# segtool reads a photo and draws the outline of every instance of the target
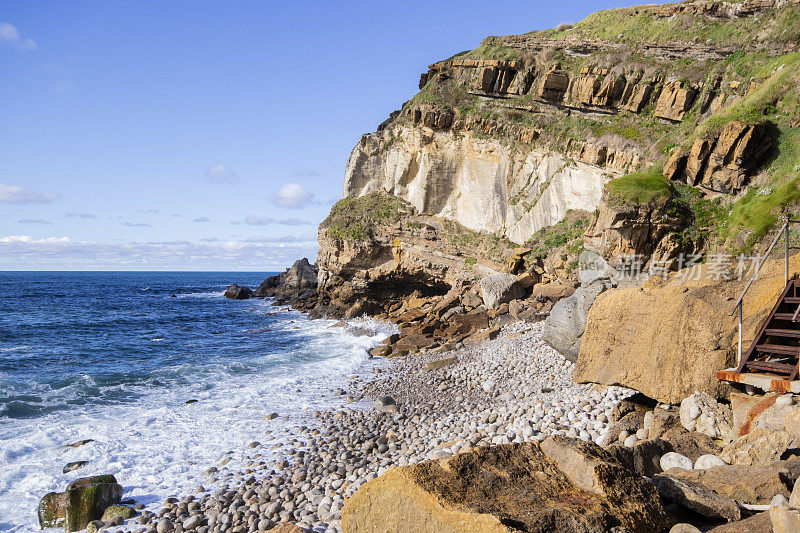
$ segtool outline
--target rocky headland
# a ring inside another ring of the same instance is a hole
[[[783,218],[800,203],[800,4],[797,0],[693,1],[603,11],[575,24],[523,35],[487,37],[477,48],[429,65],[420,78],[420,91],[356,144],[345,168],[344,197],[320,226],[317,263],[303,259],[253,290],[233,284],[225,294],[232,299],[262,296],[347,327],[364,318],[395,322],[399,331],[371,350],[373,374],[354,377],[347,390],[331,391],[342,403],[283,434],[274,434],[265,419],[265,444],[252,443],[241,466],[222,461],[208,469],[208,489],[166,500],[160,509],[143,509],[124,526],[138,533],[194,531],[450,531],[679,532],[800,531],[800,407],[794,394],[740,389],[717,379],[716,373],[736,364],[738,331],[732,308]],[[771,259],[749,291],[743,319],[743,345],[751,343],[784,287],[784,262]],[[51,496],[42,512],[69,517],[73,488]],[[80,526],[101,529],[126,519],[102,519],[97,505]],[[800,272],[800,256],[790,259],[790,272]]]

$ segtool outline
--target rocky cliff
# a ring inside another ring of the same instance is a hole
[[[347,162],[344,185],[345,201],[384,193],[402,200],[433,229],[448,221],[463,229],[532,248],[543,247],[542,235],[572,212],[593,213],[582,244],[609,259],[621,254],[640,255],[643,267],[654,257],[676,269],[680,253],[727,249],[741,251],[757,246],[791,204],[799,200],[797,141],[800,137],[798,106],[800,3],[796,0],[757,0],[742,2],[694,1],[611,10],[594,14],[577,24],[520,35],[486,38],[477,48],[431,64],[420,77],[420,91],[376,129],[361,137]],[[464,263],[446,257],[471,254],[457,247],[443,252],[439,231],[399,229],[375,231],[383,237],[356,239],[321,228],[320,286],[324,289],[397,259],[395,239],[405,244],[405,260],[414,257],[415,279],[436,291],[455,280],[454,266],[463,272]],[[557,250],[563,264],[573,263],[582,246]],[[363,280],[349,286],[365,287]]]

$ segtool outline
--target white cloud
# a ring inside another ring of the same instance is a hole
[[[210,222],[210,220],[208,217],[202,216],[204,217],[198,217],[193,220],[193,222],[198,223]]]
[[[34,239],[33,237],[24,235],[8,235],[10,236],[0,237],[0,243],[5,244],[26,244],[31,245],[54,244],[67,244],[71,242],[70,238],[65,236],[60,238],[52,237],[41,239]]]
[[[7,184],[0,182],[0,202],[14,204],[25,204],[50,203],[57,199],[59,195],[48,193],[42,193],[26,188]]]
[[[18,223],[23,224],[45,224],[52,225],[52,222],[49,221],[44,219],[38,219],[25,218],[18,220]]]
[[[282,186],[274,195],[272,199],[273,204],[280,207],[293,208],[301,208],[309,204],[315,195],[306,189],[301,185],[291,182]]]
[[[212,183],[223,184],[236,184],[239,180],[233,171],[221,164],[209,166],[204,176],[205,181]]]
[[[243,221],[232,221],[231,224],[244,224],[256,226],[264,226],[272,224],[290,226],[309,225],[313,224],[312,222],[298,218],[290,218],[277,220],[269,217],[264,217],[252,215],[247,215]]]
[[[135,222],[133,222],[126,221],[121,223],[121,225],[129,227],[143,227],[152,228],[153,226],[147,223],[143,222],[133,223]]]
[[[37,44],[31,39],[23,37],[15,26],[9,23],[0,23],[0,42],[3,42],[21,50],[34,51],[38,48]]]
[[[92,219],[97,219],[97,216],[93,214],[88,213],[70,212],[69,213],[65,213],[63,216],[66,218],[71,218]]]
[[[245,216],[244,222],[245,224],[252,225],[261,226],[270,224],[274,222],[274,219],[266,217],[260,217],[251,215]]]
[[[85,242],[73,242],[67,237],[55,237],[36,239],[30,236],[10,235],[0,237],[0,270],[38,269],[121,270],[231,270],[275,271],[284,269],[301,257],[308,257],[312,262],[316,259],[317,244],[312,235],[277,237],[254,241],[234,241],[209,238],[196,242],[185,241],[109,243]]]

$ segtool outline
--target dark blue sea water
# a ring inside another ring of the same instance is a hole
[[[310,321],[298,313],[260,299],[233,301],[223,298],[225,286],[233,282],[256,287],[269,273],[179,272],[0,272],[0,464],[0,530],[35,530],[35,506],[43,493],[60,489],[75,477],[99,473],[115,473],[126,489],[126,495],[145,502],[196,486],[202,472],[224,452],[254,440],[265,440],[264,415],[274,411],[298,421],[307,411],[331,405],[329,389],[366,365],[366,350],[388,333],[387,326],[370,322],[342,328],[324,320]],[[88,459],[89,466],[69,474],[62,474],[63,463]],[[91,444],[64,452],[62,445],[82,439],[95,439]]]

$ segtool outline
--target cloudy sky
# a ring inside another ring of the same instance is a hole
[[[485,35],[519,33],[577,20],[594,10],[621,5],[619,1],[553,3],[532,1],[370,2],[47,1],[3,0],[0,9],[0,270],[279,270],[301,256],[316,258],[316,229],[340,194],[346,158],[362,133],[370,131],[416,92],[419,75],[428,64],[477,45]]]

